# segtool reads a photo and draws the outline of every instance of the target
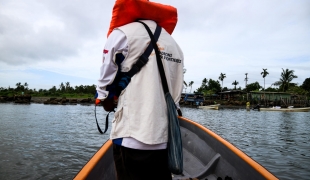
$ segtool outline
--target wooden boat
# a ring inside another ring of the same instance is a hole
[[[211,109],[218,110],[220,105],[221,104],[216,104],[214,105],[202,106],[198,106],[198,108],[203,109]]]
[[[308,112],[310,111],[310,107],[298,108],[276,108],[272,107],[274,108],[260,108],[260,111],[273,111],[288,112]]]
[[[240,150],[216,134],[205,127],[193,121],[183,117],[179,117],[181,126],[183,149],[184,175],[173,175],[173,179],[202,179],[215,180],[220,177],[223,179],[228,176],[234,180],[260,180],[264,179],[273,180],[278,179],[261,165],[256,162]],[[116,179],[113,158],[112,142],[109,139],[79,172],[74,179],[76,180],[85,179],[89,179],[93,180],[95,179],[112,180]]]

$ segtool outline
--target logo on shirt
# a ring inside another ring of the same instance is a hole
[[[176,62],[177,63],[181,63],[181,60],[176,58],[173,58],[173,55],[171,53],[167,53],[163,51],[160,51],[160,55],[162,59],[164,59],[168,61]]]
[[[104,49],[103,52],[105,54],[109,53],[108,52],[108,50]]]

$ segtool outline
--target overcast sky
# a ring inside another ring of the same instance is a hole
[[[172,35],[182,49],[185,57],[185,82],[194,81],[192,91],[198,88],[204,78],[217,80],[221,72],[227,75],[224,81],[224,87],[233,88],[232,82],[236,80],[243,89],[245,85],[245,73],[248,73],[248,84],[258,81],[262,87],[264,83],[261,73],[266,67],[269,74],[266,78],[266,88],[279,79],[283,68],[293,70],[298,77],[292,81],[301,85],[305,79],[310,77],[310,0],[193,0],[189,1],[171,0],[158,0],[157,2],[174,6],[178,11],[178,23]],[[16,82],[27,83],[31,89],[50,89],[55,85],[58,89],[61,82],[70,82],[71,86],[97,84],[102,57],[102,53],[111,17],[114,0],[26,0],[0,0],[0,87],[16,87]]]

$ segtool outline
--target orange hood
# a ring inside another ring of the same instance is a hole
[[[177,9],[171,6],[158,3],[150,2],[146,0],[116,0],[115,4],[113,8],[112,18],[107,36],[113,31],[113,29],[127,24],[135,21],[138,19],[152,20],[156,22],[160,26],[164,28],[171,35],[177,23]]]

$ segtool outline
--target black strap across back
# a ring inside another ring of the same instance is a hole
[[[136,63],[134,63],[131,69],[127,72],[125,74],[131,77],[132,77],[141,70],[142,67],[147,63],[149,59],[148,59],[154,48],[156,55],[157,63],[158,65],[161,76],[162,82],[164,82],[165,82],[166,86],[163,84],[164,91],[165,93],[169,91],[166,79],[164,72],[163,66],[161,62],[158,62],[160,59],[159,51],[157,46],[156,43],[158,40],[161,33],[161,27],[157,25],[155,30],[154,35],[152,33],[148,26],[144,23],[140,21],[136,21],[142,24],[146,29],[151,39],[151,41],[145,51],[139,58]],[[109,115],[111,112],[115,112],[116,111],[111,111],[107,114],[106,118],[105,129],[103,133],[98,123],[98,121],[96,115],[96,104],[95,107],[95,117],[97,125],[98,131],[102,134],[103,134],[107,131],[108,127],[108,123]],[[162,73],[164,76],[164,81],[163,80]],[[158,64],[159,63],[161,63],[161,67],[160,69],[160,64]]]

